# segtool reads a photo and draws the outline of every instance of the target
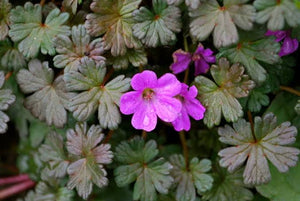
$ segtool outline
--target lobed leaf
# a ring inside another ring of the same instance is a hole
[[[0,134],[3,133],[5,133],[7,129],[7,122],[9,121],[9,117],[3,112],[3,110],[7,110],[11,104],[12,105],[15,102],[16,98],[16,96],[11,93],[13,92],[9,89],[3,89],[3,87],[5,80],[5,76],[3,71],[0,71]]]
[[[230,172],[234,171],[239,167],[247,160],[246,167],[243,175],[245,184],[257,185],[269,182],[271,177],[267,160],[268,159],[275,165],[280,172],[284,172],[288,171],[289,167],[296,165],[300,151],[300,150],[296,148],[283,146],[284,145],[292,144],[294,142],[297,131],[296,127],[290,125],[290,122],[285,122],[278,126],[276,117],[272,113],[268,113],[261,118],[257,116],[254,121],[254,132],[251,131],[250,123],[249,123],[242,119],[233,124],[233,128],[227,125],[223,128],[219,128],[220,141],[227,144],[236,145],[232,147],[226,148],[220,151],[218,155],[222,157],[219,164],[223,167],[227,167]]]
[[[277,0],[255,0],[253,4],[254,6],[258,11],[256,18],[256,22],[262,24],[266,23],[267,21],[267,25],[268,29],[273,30],[280,30],[284,28],[285,22],[286,21],[289,26],[294,27],[295,27],[300,24],[300,12],[297,8],[293,1],[289,0],[275,1]]]
[[[224,1],[224,6],[221,7],[216,0],[209,1],[205,1],[200,5],[198,9],[191,10],[189,14],[192,19],[190,26],[190,34],[198,40],[202,41],[208,38],[209,35],[213,32],[214,45],[218,48],[228,46],[234,44],[238,42],[239,38],[237,30],[236,25],[244,30],[251,30],[253,26],[253,22],[255,21],[255,10],[253,6],[248,4],[244,5],[247,1]]]
[[[67,171],[68,166],[69,162],[64,149],[64,144],[62,136],[56,133],[57,132],[52,132],[47,135],[47,139],[45,144],[44,144],[39,148],[39,152],[41,156],[41,160],[45,162],[48,162],[49,176],[60,177],[64,177]]]
[[[157,192],[163,194],[167,194],[170,187],[173,182],[173,178],[170,176],[170,172],[172,165],[168,162],[167,162],[162,158],[152,161],[157,156],[158,152],[157,145],[154,140],[150,140],[145,144],[144,140],[139,137],[135,137],[128,142],[122,142],[116,149],[116,156],[118,161],[123,164],[114,170],[116,184],[120,187],[127,185],[135,181],[133,193],[133,200],[149,201],[153,201],[157,200]]]
[[[88,129],[86,122],[84,123],[77,123],[74,129],[69,129],[67,132],[67,149],[70,154],[76,156],[78,159],[71,163],[68,168],[67,171],[70,177],[69,181],[67,185],[70,190],[76,187],[79,196],[83,197],[86,200],[92,191],[93,183],[100,188],[108,184],[108,180],[106,177],[107,173],[102,164],[108,164],[112,162],[113,153],[110,150],[110,144],[100,144],[104,137],[102,133],[102,129],[98,126],[93,125]]]
[[[24,7],[18,6],[11,10],[10,21],[11,23],[10,28],[9,35],[14,42],[19,42],[18,47],[19,50],[27,59],[36,57],[40,49],[43,55],[44,54],[54,55],[56,53],[52,39],[59,34],[66,35],[70,35],[69,27],[63,24],[68,20],[69,14],[67,13],[60,13],[59,9],[57,8],[54,9],[49,13],[44,22],[42,22],[42,8],[40,4],[33,5],[31,2],[26,2]]]
[[[134,37],[132,33],[132,27],[134,22],[133,18],[132,13],[138,6],[142,0],[94,0],[90,7],[94,13],[88,14],[86,18],[85,26],[89,34],[93,36],[99,36],[105,34],[103,38],[105,45],[105,50],[111,49],[111,55],[116,56],[124,55],[128,48],[132,48],[136,49],[141,48],[141,44],[139,40]]]
[[[254,82],[250,80],[248,76],[244,74],[244,68],[239,64],[235,64],[230,66],[228,61],[224,58],[220,58],[217,65],[212,65],[210,70],[213,77],[216,83],[207,78],[203,76],[196,76],[194,85],[198,88],[198,92],[201,103],[205,106],[206,110],[204,119],[204,123],[210,128],[214,126],[220,124],[222,113],[226,121],[230,121],[233,122],[243,115],[242,107],[236,98],[239,98],[248,96],[250,90],[254,88]]]
[[[55,66],[59,68],[65,68],[64,72],[73,71],[77,71],[79,67],[81,61],[86,57],[91,59],[98,63],[106,60],[102,55],[104,51],[104,47],[103,40],[100,38],[94,39],[96,40],[91,41],[91,38],[86,31],[83,25],[79,25],[74,27],[73,25],[71,33],[71,38],[65,35],[58,35],[54,40],[55,47],[58,54],[54,57],[53,61]]]
[[[176,194],[176,201],[196,201],[196,188],[199,194],[201,194],[212,188],[213,178],[208,174],[205,173],[211,169],[211,164],[210,160],[204,159],[200,161],[195,157],[190,161],[188,170],[186,164],[184,157],[181,155],[173,155],[170,157],[170,161],[173,166],[171,173],[177,185]]]
[[[236,63],[240,63],[245,66],[247,72],[254,81],[260,84],[266,80],[267,73],[263,66],[259,63],[262,62],[272,64],[279,62],[280,58],[278,54],[280,48],[280,44],[276,42],[273,38],[266,38],[253,41],[249,41],[241,42],[234,46],[220,49],[220,53],[217,56],[218,58],[223,57],[227,57],[231,62]]]
[[[70,110],[72,111],[75,118],[80,121],[84,121],[88,118],[98,109],[98,117],[101,127],[106,128],[115,129],[121,121],[121,116],[118,108],[121,95],[130,88],[130,84],[129,86],[130,79],[124,77],[124,75],[120,75],[107,83],[103,86],[102,82],[106,72],[106,68],[104,67],[104,63],[97,64],[92,60],[84,57],[82,65],[79,68],[79,72],[70,72],[65,74],[65,80],[67,84],[67,89],[74,91],[79,91],[81,92],[71,99],[70,106]]]
[[[22,69],[18,72],[17,77],[17,81],[22,91],[27,94],[34,93],[26,98],[24,102],[24,106],[31,111],[32,115],[38,118],[42,121],[46,121],[47,125],[54,125],[57,127],[63,127],[67,120],[67,114],[68,102],[75,94],[66,91],[66,87],[63,78],[63,76],[59,76],[53,81],[54,74],[52,69],[48,67],[48,62],[43,62],[42,64],[39,60],[35,59],[28,62],[28,70]]]
[[[180,17],[181,17],[180,13],[180,9],[177,7],[172,5],[168,5],[165,0],[152,0],[153,12],[146,8],[147,7],[142,7],[134,11],[133,15],[136,22],[133,27],[133,34],[143,42],[147,46],[152,47],[156,47],[159,45],[167,45],[176,39],[175,33],[180,32],[181,26]]]

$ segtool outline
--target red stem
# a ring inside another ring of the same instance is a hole
[[[32,188],[35,184],[36,183],[31,180],[26,180],[28,181],[25,181],[21,183],[17,184],[7,188],[0,191],[0,200],[3,200],[9,197],[17,194],[24,191],[29,189]]]
[[[27,174],[20,174],[22,175],[8,177],[4,178],[0,178],[0,186],[14,183],[18,183],[23,181],[30,180],[30,179]]]

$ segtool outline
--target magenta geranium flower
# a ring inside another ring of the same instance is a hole
[[[192,85],[188,91],[188,85],[182,83],[181,87],[181,91],[179,95],[177,96],[180,101],[181,99],[182,107],[182,108],[176,119],[172,123],[176,131],[180,131],[183,130],[187,131],[190,130],[191,125],[189,117],[190,116],[196,120],[198,120],[203,119],[205,111],[206,110],[204,106],[196,98],[198,91],[196,87]]]
[[[279,53],[277,54],[281,57],[290,54],[294,52],[298,49],[298,40],[296,39],[292,39],[290,35],[291,35],[291,31],[274,31],[268,30],[265,34],[266,36],[270,36],[272,35],[276,37],[276,41],[279,42],[283,40],[283,42]]]
[[[162,120],[166,122],[171,122],[175,120],[180,112],[182,107],[181,103],[175,96],[179,94],[181,90],[181,84],[174,75],[169,73],[165,74],[158,79],[155,73],[151,71],[146,70],[141,73],[134,75],[131,81],[131,86],[135,91],[128,92],[122,95],[120,102],[120,109],[122,113],[128,115],[133,114],[131,122],[134,128],[138,129],[142,129],[146,131],[152,131],[156,127],[157,121],[157,116]]]
[[[193,54],[184,51],[180,49],[174,52],[173,55],[173,64],[171,64],[170,68],[173,72],[175,74],[182,72],[187,69],[189,65],[193,60],[194,63],[195,69],[194,76],[198,75],[202,73],[206,73],[209,69],[209,64],[207,63],[216,63],[216,59],[214,55],[213,57],[213,52],[210,48],[204,49],[204,47],[200,44],[199,44],[197,49],[196,50]]]

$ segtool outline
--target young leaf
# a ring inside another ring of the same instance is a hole
[[[48,67],[48,62],[43,62],[42,64],[39,60],[35,59],[29,62],[28,65],[29,70],[22,69],[18,72],[17,77],[17,81],[22,91],[26,94],[34,93],[26,98],[24,102],[24,106],[36,117],[42,121],[46,121],[47,125],[54,125],[57,127],[63,127],[67,120],[67,115],[66,108],[68,108],[68,102],[75,94],[66,91],[65,84],[63,80],[63,76],[58,76],[53,82],[54,73],[52,69]]]
[[[273,201],[282,201],[286,200],[295,201],[300,201],[300,193],[298,187],[298,183],[300,179],[300,175],[299,173],[300,169],[300,165],[299,163],[296,167],[290,168],[290,169],[286,174],[282,174],[278,172],[274,166],[271,166],[270,169],[272,176],[272,180],[268,184],[257,186],[256,188],[259,193],[264,196],[271,199]]]
[[[205,1],[200,5],[198,9],[191,10],[189,14],[192,19],[190,26],[190,32],[192,36],[201,41],[206,40],[212,31],[213,33],[214,45],[218,48],[226,46],[233,44],[237,42],[239,38],[237,30],[236,25],[240,28],[244,30],[251,30],[253,26],[253,22],[255,21],[255,10],[253,6],[248,4],[243,4],[248,1],[236,1],[224,0],[224,6],[221,7],[217,1],[218,0],[208,0],[210,1]]]
[[[9,35],[14,42],[20,42],[18,46],[20,52],[27,58],[32,58],[36,57],[40,49],[43,54],[55,55],[55,50],[53,40],[54,37],[59,34],[66,35],[70,35],[69,27],[63,24],[68,20],[69,14],[67,13],[60,13],[60,9],[56,8],[49,13],[44,22],[42,22],[42,8],[40,4],[33,5],[31,2],[26,2],[24,7],[18,6],[11,10],[10,20],[11,22],[10,28]]]
[[[0,41],[5,39],[8,34],[9,30],[9,14],[11,7],[11,5],[8,0],[1,0],[0,3]]]
[[[87,57],[94,60],[97,64],[98,63],[106,59],[101,55],[104,51],[104,46],[103,41],[100,37],[92,41],[90,37],[87,33],[83,25],[79,25],[77,26],[72,26],[71,39],[67,36],[63,35],[58,35],[54,40],[55,47],[58,54],[54,57],[53,61],[55,66],[59,68],[65,68],[64,72],[73,71],[71,70],[77,71],[79,67],[80,62],[83,58]]]
[[[132,27],[134,22],[133,18],[132,13],[138,6],[142,0],[94,0],[90,7],[94,13],[86,15],[86,19],[85,26],[89,34],[93,36],[97,36],[105,34],[103,38],[105,43],[105,50],[111,49],[111,54],[114,56],[125,55],[127,48],[132,48],[136,49],[141,48],[141,44],[139,40],[134,37],[132,33]]]
[[[100,144],[104,137],[101,127],[93,125],[88,129],[87,124],[85,123],[77,123],[74,129],[69,129],[67,132],[67,149],[69,153],[78,159],[70,164],[67,171],[70,177],[69,181],[67,185],[69,189],[77,188],[78,195],[86,199],[92,191],[93,183],[100,188],[108,184],[108,180],[106,177],[107,173],[102,164],[108,164],[112,162],[113,153],[110,150],[110,144]]]
[[[61,177],[65,176],[69,162],[64,149],[64,144],[62,136],[56,133],[57,132],[52,132],[47,135],[46,143],[42,145],[39,149],[39,152],[41,156],[41,160],[45,162],[48,162],[49,176],[53,177]]]
[[[116,149],[116,157],[118,161],[124,165],[117,167],[114,171],[115,176],[115,180],[118,186],[121,187],[125,186],[135,181],[133,193],[133,200],[148,201],[157,201],[157,192],[163,194],[167,194],[170,187],[174,179],[170,176],[170,172],[172,165],[168,162],[167,162],[162,158],[155,160],[154,159],[158,154],[157,143],[153,140],[151,140],[146,143],[141,137],[135,137],[128,142],[122,142]]]
[[[297,102],[297,104],[295,106],[295,110],[298,115],[300,115],[300,98]]]
[[[290,122],[285,122],[278,126],[277,124],[277,120],[273,113],[268,113],[262,117],[264,118],[256,117],[254,120],[254,131],[252,132],[250,124],[243,119],[239,119],[236,123],[233,123],[233,128],[227,125],[224,127],[218,130],[220,136],[219,140],[224,143],[229,144],[234,146],[221,150],[218,155],[222,157],[220,161],[220,166],[228,168],[228,171],[232,172],[238,168],[247,160],[245,170],[243,174],[244,179],[244,183],[256,185],[269,182],[271,178],[270,172],[267,159],[281,172],[287,172],[290,166],[295,166],[297,162],[300,150],[296,148],[283,146],[294,143],[296,139],[295,138],[297,131],[296,127],[291,126]]]
[[[229,62],[224,58],[220,58],[217,65],[212,65],[210,71],[216,83],[207,78],[203,76],[197,76],[194,83],[198,89],[199,94],[201,103],[205,106],[206,110],[204,119],[204,123],[210,128],[215,125],[219,125],[221,120],[221,114],[223,113],[225,119],[229,122],[229,121],[233,122],[243,115],[243,111],[240,104],[236,98],[239,98],[248,96],[250,90],[254,88],[254,82],[250,80],[248,76],[244,74],[244,69],[239,63],[233,64],[230,68]]]
[[[144,49],[127,49],[126,55],[114,57],[113,56],[109,57],[108,62],[109,63],[111,63],[115,70],[123,69],[126,69],[130,62],[133,66],[137,67],[146,65],[148,61],[147,60],[147,55]]]
[[[171,170],[171,174],[175,180],[175,183],[177,183],[176,197],[176,201],[196,201],[196,188],[199,194],[201,194],[208,190],[212,187],[213,179],[209,174],[205,174],[211,169],[211,161],[206,159],[200,161],[196,157],[191,160],[189,166],[189,171],[187,169],[184,157],[181,155],[172,155],[170,158],[170,163],[173,165],[173,169]]]
[[[244,170],[240,169],[238,170],[232,174],[227,173],[225,169],[218,167],[217,170],[217,174],[214,175],[214,184],[212,189],[204,194],[202,198],[204,199],[202,200],[217,201],[249,201],[253,200],[253,195],[251,191],[247,189],[247,186],[243,183],[242,172]]]
[[[152,0],[153,8],[153,12],[144,7],[142,7],[132,13],[136,22],[133,27],[133,33],[137,38],[141,39],[143,43],[147,46],[152,47],[156,47],[159,45],[167,45],[176,39],[175,33],[180,32],[181,27],[180,14],[180,9],[177,7],[172,5],[168,5],[165,0]]]
[[[223,57],[227,57],[231,62],[235,63],[239,62],[239,63],[243,64],[251,78],[256,82],[261,84],[262,82],[266,80],[266,71],[263,66],[258,61],[270,64],[274,64],[279,62],[280,58],[278,54],[280,48],[280,44],[276,42],[273,38],[264,38],[254,41],[243,41],[236,45],[226,48],[222,48],[217,56],[218,58]]]
[[[297,27],[295,26],[300,25],[300,12],[292,0],[255,0],[253,4],[254,6],[258,11],[256,18],[256,22],[262,24],[267,22],[267,25],[268,29],[273,30],[280,30],[284,28],[285,22],[286,21],[288,25],[292,27]]]
[[[65,74],[65,79],[68,89],[72,91],[79,91],[81,92],[71,99],[70,106],[70,110],[72,111],[75,118],[80,121],[84,121],[88,119],[98,108],[98,117],[101,127],[106,128],[112,129],[116,128],[121,121],[121,116],[118,107],[120,99],[122,93],[128,90],[130,86],[129,84],[130,80],[129,78],[125,78],[124,75],[120,75],[109,82],[103,86],[103,80],[106,73],[106,68],[104,67],[104,63],[100,63],[96,64],[92,59],[84,58],[81,65],[79,67],[79,72],[72,71]]]
[[[0,58],[1,56],[0,64],[4,69],[10,71],[14,70],[16,71],[26,66],[26,62],[24,57],[23,54],[18,51],[18,49],[13,46],[9,40],[2,40],[4,41],[0,41]]]
[[[5,76],[3,71],[0,71],[0,133],[5,133],[7,129],[7,122],[9,121],[9,117],[3,112],[3,110],[7,110],[9,106],[13,104],[14,103],[16,98],[15,95],[13,95],[11,90],[9,89],[1,89],[3,87],[5,80]]]

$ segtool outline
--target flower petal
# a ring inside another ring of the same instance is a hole
[[[142,90],[146,88],[154,88],[157,84],[157,77],[155,73],[153,71],[145,70],[144,72],[138,73],[132,77],[131,84],[132,88],[135,90]]]
[[[180,101],[178,99],[167,96],[161,95],[162,96],[157,96],[156,100],[153,103],[153,105],[155,109],[155,111],[159,118],[166,122],[171,122],[175,120],[180,112],[181,112],[182,105]]]
[[[179,94],[181,90],[181,83],[177,80],[176,76],[170,73],[166,73],[158,79],[158,83],[156,88],[155,91],[158,97],[159,96],[163,95],[170,96],[175,96]]]
[[[143,103],[145,104],[141,104],[136,110],[132,118],[131,122],[134,128],[137,129],[142,129],[148,132],[152,131],[156,127],[157,121],[157,117],[154,110],[153,105],[150,103]]]
[[[185,101],[184,105],[183,103],[183,107],[185,107],[188,114],[196,120],[198,120],[203,119],[205,111],[206,111],[205,107],[196,99],[192,99],[188,101]]]
[[[173,58],[174,62],[175,63],[171,64],[170,69],[174,72],[172,73],[177,74],[184,71],[184,70],[188,68],[189,64],[191,61],[191,54],[187,52],[182,51],[184,50],[179,49],[173,53]]]
[[[178,115],[179,116],[175,119],[176,120],[172,122],[172,126],[173,125],[175,130],[178,131],[183,131],[181,130],[189,131],[191,126],[191,123],[189,117],[185,108],[183,107],[181,111]]]
[[[298,49],[298,41],[297,39],[293,39],[288,36],[284,39],[283,44],[280,50],[279,55],[280,56],[282,57],[283,56],[290,54],[294,52]]]
[[[203,58],[196,60],[195,63],[195,70],[194,75],[196,76],[202,73],[202,74],[207,72],[208,71],[210,66],[206,62]]]
[[[130,91],[132,92],[128,92],[122,95],[120,101],[120,109],[121,113],[126,114],[126,115],[134,113],[142,102],[143,101],[142,98],[141,92],[137,91]]]
[[[196,98],[196,97],[198,93],[198,88],[197,90],[196,86],[192,85],[189,89],[190,90],[186,93],[188,93],[188,97],[191,98]]]
[[[265,36],[275,36],[276,38],[276,42],[278,42],[284,39],[287,35],[287,31],[274,31],[268,30],[265,34]]]

